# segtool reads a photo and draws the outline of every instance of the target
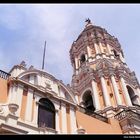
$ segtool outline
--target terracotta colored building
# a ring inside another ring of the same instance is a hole
[[[134,72],[131,72],[125,61],[122,49],[120,44],[116,37],[110,35],[105,29],[98,26],[93,25],[88,18],[85,28],[73,43],[70,50],[70,56],[73,72],[72,81],[70,85],[66,85],[61,81],[43,70],[36,69],[32,66],[27,68],[24,60],[21,64],[13,66],[9,73],[7,73],[1,70],[0,73],[0,134],[140,134],[140,86]]]

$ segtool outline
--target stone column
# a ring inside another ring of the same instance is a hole
[[[35,101],[34,110],[32,123],[36,125],[38,125],[38,111],[39,103],[38,105],[39,99],[39,97],[35,95],[34,97],[35,99],[34,98]]]
[[[16,98],[17,94],[16,96],[17,92],[17,85],[14,84],[12,90],[11,98],[10,103],[16,103]]]
[[[77,104],[79,104],[78,95],[75,95],[75,98],[77,102]]]
[[[88,59],[88,55],[86,53],[85,55],[85,59],[87,60]]]
[[[122,103],[120,95],[118,89],[118,85],[117,87],[116,81],[113,74],[112,76],[111,74],[111,80],[113,87],[115,95],[116,101],[117,101],[117,105],[122,105]]]
[[[112,54],[111,51],[109,44],[107,44],[108,53],[109,55]]]
[[[61,117],[62,121],[62,132],[63,134],[67,134],[67,122],[66,109],[66,105],[63,103],[61,103],[61,112],[62,114],[61,115],[62,119]]]
[[[19,92],[19,100],[18,102],[18,97],[17,98],[18,94],[17,92],[18,90],[18,86],[15,84],[13,84],[12,87],[12,89],[10,89],[10,93],[8,99],[9,97],[8,101],[8,108],[5,109],[7,110],[9,107],[9,111],[12,112],[10,113],[16,116],[16,118],[18,118],[20,114],[19,108],[20,107],[20,110],[21,108],[21,105],[20,106],[18,105],[19,104],[21,104],[21,98],[22,100],[21,92]]]
[[[138,95],[137,101],[140,106],[140,89],[139,88],[135,89],[137,90],[137,97]]]
[[[16,102],[19,107],[17,111],[17,115],[20,116],[21,106],[23,94],[23,90],[24,86],[19,84],[18,85],[16,97]]]
[[[102,53],[104,53],[102,44],[100,42],[99,44],[99,48],[100,46],[101,53],[103,57],[104,59],[105,57],[106,56]]]
[[[100,53],[103,53],[103,50],[102,45],[103,44],[99,43],[100,51]]]
[[[31,121],[32,115],[32,109],[33,95],[33,90],[32,89],[28,89],[27,100],[26,109],[25,116],[25,120],[30,121]]]
[[[126,87],[125,81],[124,81],[123,77],[120,77],[120,79],[122,87],[124,94],[126,102],[128,106],[132,106],[132,104],[128,91]]]
[[[91,47],[87,46],[87,51],[88,57],[91,57],[91,53],[90,48]]]
[[[55,120],[56,126],[56,130],[59,134],[60,130],[59,117],[59,111],[60,110],[56,109],[55,114]]]
[[[78,60],[75,56],[75,68],[78,69]]]
[[[79,68],[81,64],[80,59],[78,59],[78,68]]]
[[[110,59],[111,58],[112,59],[114,59],[114,56],[112,56],[114,54],[112,54],[109,44],[107,44],[107,50],[108,48],[109,55],[111,55]]]
[[[108,93],[106,84],[105,80],[103,76],[100,77],[102,89],[103,90],[103,94],[105,102],[106,107],[111,106],[110,98],[109,93]]]
[[[99,98],[97,90],[97,85],[95,81],[93,80],[92,81],[93,96],[93,100],[95,105],[95,109],[98,110],[102,109],[101,108],[99,100]]]
[[[72,134],[76,134],[77,127],[76,124],[76,118],[75,111],[74,107],[70,106],[70,118],[71,132]]]
[[[102,56],[104,57],[102,58],[106,58],[106,54],[105,56],[106,53],[104,52],[102,43],[99,43]]]
[[[40,85],[41,85],[41,75],[37,75],[37,84]]]
[[[91,58],[92,54],[91,56],[91,51],[89,46],[87,46],[88,58],[89,62],[93,61],[92,60]]]
[[[13,85],[10,85],[10,87],[8,97],[8,103],[11,103],[12,99],[13,91]]]

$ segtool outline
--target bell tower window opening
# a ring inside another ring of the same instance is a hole
[[[84,54],[82,54],[80,58],[81,63],[84,63],[86,60],[86,58]]]
[[[95,107],[94,107],[92,98],[91,91],[89,90],[85,92],[83,96],[83,101],[85,109],[89,110],[90,111],[95,111]]]
[[[134,92],[132,88],[131,87],[127,85],[127,87],[126,85],[130,98],[133,105],[136,104],[137,104],[136,97],[137,99],[137,97]]]
[[[113,54],[114,52],[115,57],[119,57],[119,55],[118,55],[116,50],[113,50]]]

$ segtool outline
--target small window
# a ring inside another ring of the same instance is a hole
[[[85,56],[86,55],[82,54],[81,57],[80,61],[81,59],[81,63],[85,62],[86,60]]]
[[[119,56],[116,51],[117,50],[113,50],[113,52],[116,58],[117,57]]]

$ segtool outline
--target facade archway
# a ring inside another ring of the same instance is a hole
[[[95,111],[95,108],[93,102],[92,95],[90,90],[87,90],[83,95],[82,99],[85,109],[92,111]]]
[[[55,108],[53,104],[49,99],[45,98],[41,98],[39,101],[38,116],[38,127],[47,127],[55,129]]]

